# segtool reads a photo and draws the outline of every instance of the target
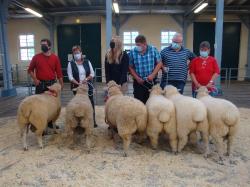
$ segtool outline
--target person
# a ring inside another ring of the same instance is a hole
[[[58,79],[61,86],[63,89],[63,77],[60,60],[59,59],[55,54],[51,52],[51,41],[48,39],[42,39],[40,42],[42,52],[34,56],[31,61],[28,68],[28,72],[32,79],[33,79],[35,86],[35,94],[40,94],[49,89],[47,87],[55,83]],[[53,126],[52,122],[49,122],[48,125],[49,128],[53,128]],[[60,128],[57,125],[56,128]]]
[[[152,46],[147,44],[146,37],[142,35],[138,35],[135,39],[136,46],[135,48],[131,50],[130,54],[129,67],[129,71],[133,77],[134,79],[133,85],[134,93],[134,97],[138,99],[144,103],[145,104],[149,97],[149,91],[155,82],[158,71],[162,68],[162,64],[160,55],[158,51],[155,47]]]
[[[121,39],[117,36],[116,36],[112,38],[110,42],[110,48],[107,53],[105,57],[105,71],[106,83],[107,83],[112,80],[116,82],[119,85],[121,85],[122,92],[125,93],[127,90],[127,76],[128,72],[129,58],[128,54],[124,51],[122,49],[122,43]]]
[[[95,75],[94,72],[91,62],[88,59],[84,58],[83,57],[82,51],[80,46],[77,45],[72,47],[73,59],[73,60],[69,62],[67,68],[67,72],[69,80],[71,83],[71,91],[72,89],[74,95],[77,93],[73,89],[78,87],[80,84],[87,83],[88,85],[89,90],[88,91],[89,98],[91,102],[93,108],[93,112],[94,126],[96,128],[98,126],[96,122],[95,115],[95,110],[93,92],[93,79]]]
[[[216,94],[217,89],[216,88],[214,83],[215,79],[219,76],[220,72],[217,62],[215,58],[211,56],[209,56],[210,52],[210,44],[208,41],[204,41],[200,43],[200,56],[192,60],[189,66],[189,72],[191,77],[192,83],[192,93],[193,97],[196,97],[196,92],[195,90],[202,86],[206,86],[210,92],[210,95]]]
[[[195,58],[195,54],[190,51],[182,46],[183,38],[181,34],[180,33],[176,33],[172,38],[172,42],[170,46],[164,48],[161,52],[161,56],[164,68],[162,68],[166,71],[163,71],[161,82],[161,87],[163,88],[168,84],[175,86],[179,91],[182,95],[183,93],[186,82],[188,71],[188,60],[191,60],[190,61]],[[168,72],[164,69],[167,69],[168,67]]]

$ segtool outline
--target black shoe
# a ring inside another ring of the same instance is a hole
[[[98,126],[95,122],[94,127],[95,128],[99,127]]]

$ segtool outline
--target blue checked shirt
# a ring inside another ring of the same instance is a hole
[[[147,45],[147,49],[145,53],[144,54],[140,54],[135,48],[131,50],[129,56],[130,56],[129,61],[129,65],[133,67],[137,74],[139,76],[143,79],[145,80],[153,71],[158,62],[161,60],[161,57],[157,49],[153,46]]]

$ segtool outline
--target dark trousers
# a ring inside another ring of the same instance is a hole
[[[56,80],[51,80],[45,81],[41,80],[39,86],[38,84],[35,88],[35,94],[40,94],[48,90],[48,88],[46,87],[50,86],[56,82]]]
[[[95,106],[94,102],[93,91],[92,86],[91,89],[89,85],[89,91],[88,92],[89,98],[91,102],[93,110],[93,114],[94,124],[96,124],[95,111]],[[73,91],[73,94],[76,95],[76,91]]]
[[[171,85],[175,87],[179,90],[179,93],[183,94],[184,89],[185,85],[185,82],[184,81],[174,80],[168,80],[168,83],[164,82],[161,82],[161,86],[163,90],[166,85]]]
[[[150,83],[146,81],[145,81],[143,85],[139,84],[136,80],[134,80],[133,85],[134,93],[133,91],[134,97],[135,98],[141,101],[145,104],[147,101],[149,97],[150,91],[149,91],[152,87],[155,82],[156,81],[152,81],[152,83]]]

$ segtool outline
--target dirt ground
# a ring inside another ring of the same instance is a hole
[[[234,142],[232,158],[225,161],[223,166],[215,162],[218,157],[214,149],[214,145],[210,145],[211,149],[211,153],[208,159],[203,158],[201,151],[202,143],[196,147],[186,146],[182,154],[174,155],[169,152],[169,147],[168,142],[165,136],[161,137],[158,150],[152,150],[147,140],[141,145],[133,142],[130,147],[130,153],[129,157],[122,157],[122,141],[116,138],[115,144],[108,136],[107,126],[104,122],[104,111],[103,107],[96,107],[99,127],[94,130],[95,147],[88,152],[84,143],[84,138],[81,143],[73,146],[70,139],[65,138],[62,134],[50,135],[45,137],[44,141],[45,149],[39,149],[36,139],[34,134],[30,133],[28,137],[29,151],[23,151],[19,133],[15,117],[12,118],[8,117],[0,119],[0,186],[87,186],[91,187],[108,186],[137,186],[156,187],[161,186],[168,187],[179,186],[183,187],[190,186],[208,187],[217,186],[240,186],[245,187],[250,185],[250,109],[240,108],[241,116],[239,131],[235,142]],[[64,109],[57,124],[63,128],[64,120]]]

